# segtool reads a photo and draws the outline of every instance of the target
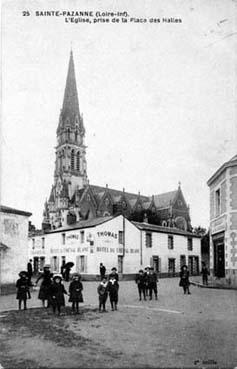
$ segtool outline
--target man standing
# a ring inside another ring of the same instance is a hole
[[[100,263],[100,272],[101,282],[104,278],[106,273],[106,267],[102,264],[104,263]]]
[[[32,259],[30,259],[27,265],[27,270],[28,282],[29,286],[32,286],[31,277],[32,279],[33,274]]]
[[[157,275],[154,271],[154,268],[152,267],[151,266],[149,272],[148,276],[148,280],[149,296],[151,301],[152,299],[152,292],[154,291],[156,301],[158,299],[157,294],[157,282],[158,280]]]
[[[209,271],[205,263],[206,262],[202,262],[202,268],[201,272],[202,276],[203,285],[208,285],[208,279]]]

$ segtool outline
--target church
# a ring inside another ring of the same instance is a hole
[[[60,113],[57,131],[56,159],[55,161],[54,182],[51,189],[49,197],[44,206],[42,229],[48,231],[75,224],[81,221],[104,217],[122,215],[131,221],[144,222],[164,227],[175,228],[185,231],[192,231],[191,222],[189,212],[189,207],[186,203],[180,185],[173,191],[160,194],[145,195],[126,192],[124,188],[120,190],[110,188],[106,183],[105,187],[96,185],[90,184],[87,175],[87,168],[85,138],[85,129],[83,116],[80,112],[73,55],[71,50],[62,108]]]

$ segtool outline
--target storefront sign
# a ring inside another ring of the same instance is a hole
[[[67,235],[66,238],[69,239],[74,239],[78,240],[79,239],[79,235],[77,234],[69,234],[71,235]]]
[[[223,231],[227,230],[226,229],[226,216],[224,216],[216,220],[211,223],[211,234],[213,234]]]
[[[51,247],[50,252],[55,254],[60,253],[67,253],[74,252],[72,253],[76,252],[76,249],[71,247],[67,247],[66,249],[66,247],[61,249],[59,248],[52,248]]]
[[[103,231],[101,232],[97,232],[98,237],[112,237],[116,239],[117,239],[118,236],[116,235],[118,234],[110,231]]]

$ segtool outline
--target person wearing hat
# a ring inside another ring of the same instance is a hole
[[[109,294],[111,306],[112,311],[117,310],[118,299],[118,295],[119,285],[117,280],[115,276],[115,274],[111,274],[110,279],[109,277],[108,287],[107,287]]]
[[[139,269],[139,274],[136,275],[135,281],[137,285],[138,289],[139,297],[140,302],[142,299],[142,293],[143,295],[144,300],[146,300],[146,278],[144,273],[142,269],[140,271]]]
[[[146,298],[149,294],[148,279],[150,265],[149,265],[145,267],[144,275],[145,281],[145,292]]]
[[[191,294],[189,290],[189,284],[190,286],[189,277],[189,271],[187,265],[183,265],[181,268],[180,275],[180,279],[179,286],[182,287],[183,287],[184,294],[189,293],[187,294]]]
[[[45,306],[45,301],[47,301],[47,309],[50,305],[50,289],[52,282],[52,278],[53,274],[50,271],[50,266],[51,265],[47,264],[44,266],[44,270],[43,272],[38,278],[35,283],[35,287],[37,285],[38,281],[42,279],[42,281],[39,292],[38,299],[42,300],[42,304],[44,308]]]
[[[110,280],[111,276],[114,276],[117,282],[119,281],[119,275],[118,275],[116,267],[114,267],[111,269],[111,273],[109,274],[109,278]]]
[[[59,316],[61,313],[61,307],[64,306],[65,306],[65,301],[64,294],[67,294],[67,290],[66,292],[64,285],[62,283],[62,278],[60,274],[58,274],[53,277],[53,282],[50,287],[50,294],[51,302],[53,310],[53,313],[56,313],[56,308]]]
[[[149,299],[152,300],[152,294],[154,290],[155,299],[157,300],[158,298],[157,286],[158,278],[156,273],[154,272],[154,268],[152,267],[149,268],[148,281],[149,295]]]
[[[108,282],[106,276],[104,276],[99,285],[97,289],[97,290],[99,297],[99,310],[101,313],[101,309],[103,306],[103,312],[106,312],[106,303],[108,295]]]
[[[19,310],[21,310],[21,307],[23,301],[24,306],[24,310],[28,309],[27,308],[27,298],[30,298],[29,291],[29,283],[27,273],[26,271],[21,271],[19,274],[19,278],[16,283],[17,293],[16,299],[18,299],[19,300],[18,305]]]
[[[75,313],[75,309],[77,314],[79,313],[79,303],[82,302],[83,302],[83,296],[82,294],[83,286],[81,282],[80,283],[81,277],[78,273],[74,273],[72,276],[72,280],[69,286],[69,293],[70,297],[69,298],[69,302],[72,302],[72,312]]]
[[[104,263],[100,263],[100,270],[101,282],[105,276],[106,272],[106,267],[102,264]]]

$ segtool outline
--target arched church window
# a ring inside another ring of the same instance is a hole
[[[75,136],[75,140],[77,143],[78,139],[78,130],[76,128]]]
[[[76,157],[76,170],[79,171],[80,171],[80,152],[77,152]]]
[[[74,150],[72,150],[71,153],[71,169],[74,170]]]
[[[70,137],[70,128],[67,128],[67,138],[69,141]]]

